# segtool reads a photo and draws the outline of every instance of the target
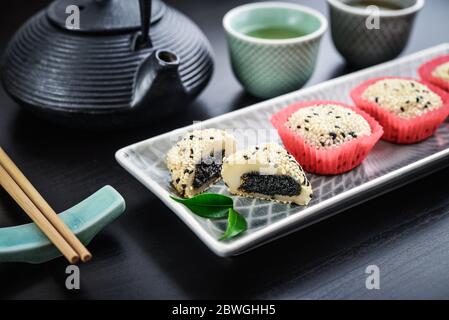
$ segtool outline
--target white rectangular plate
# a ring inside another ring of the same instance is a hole
[[[378,143],[362,165],[345,174],[334,176],[323,176],[309,175],[314,191],[314,198],[307,207],[302,207],[234,196],[236,209],[245,216],[248,222],[248,229],[244,234],[225,242],[217,240],[226,227],[226,221],[212,221],[195,216],[186,208],[170,199],[169,195],[175,195],[170,183],[170,176],[165,164],[165,156],[170,147],[186,132],[195,129],[198,125],[189,126],[125,147],[117,152],[116,157],[121,165],[156,195],[184,221],[199,238],[214,252],[220,256],[236,255],[311,224],[425,175],[442,168],[449,163],[449,123],[444,123],[434,136],[423,142],[411,145],[396,145],[382,141]],[[416,71],[419,65],[437,56],[449,53],[449,44],[444,44],[415,54],[363,70],[245,108],[202,122],[201,128],[239,129],[243,134],[236,136],[239,146],[247,145],[258,129],[272,129],[269,119],[273,113],[297,101],[318,100],[335,100],[352,104],[349,93],[352,88],[369,78],[383,76],[405,76],[418,77]],[[208,191],[227,194],[224,184],[220,181]],[[275,134],[275,140],[280,141],[279,137]]]

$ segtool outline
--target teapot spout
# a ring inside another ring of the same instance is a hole
[[[178,69],[180,62],[179,57],[173,52],[166,50],[156,50],[147,57],[138,68],[134,83],[134,90],[132,102],[132,107],[146,106],[149,107],[149,104],[159,101],[164,98],[171,97],[175,98],[186,93],[184,86],[181,81]]]

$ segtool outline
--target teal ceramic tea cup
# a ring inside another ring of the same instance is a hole
[[[327,29],[328,24],[326,18],[317,11],[297,4],[278,2],[263,2],[239,6],[229,11],[223,18],[223,25],[226,32],[232,66],[235,76],[250,94],[260,98],[269,98],[299,89],[309,80],[315,68],[321,38]]]

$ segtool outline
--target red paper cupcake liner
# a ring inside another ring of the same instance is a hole
[[[432,84],[441,88],[449,92],[449,81],[445,80],[441,78],[435,77],[432,75],[433,71],[440,65],[449,62],[449,55],[444,55],[446,56],[441,56],[429,61],[425,63],[419,67],[418,72],[422,80],[428,83]]]
[[[361,110],[348,105],[333,101],[310,101],[291,105],[275,114],[270,118],[273,125],[277,130],[286,148],[296,159],[303,168],[308,172],[326,175],[340,174],[351,170],[361,164],[366,157],[383,134],[382,128],[377,121]],[[324,149],[319,149],[305,141],[301,136],[291,130],[285,125],[290,116],[299,109],[311,106],[325,104],[336,104],[352,110],[363,117],[369,123],[372,132],[370,136],[362,136],[344,143],[338,146]]]
[[[409,144],[418,142],[426,139],[433,135],[442,122],[446,119],[449,114],[449,94],[435,86],[425,82],[410,78],[396,77],[382,77],[368,80],[351,91],[351,96],[357,107],[365,111],[377,120],[384,129],[384,133],[381,139],[400,144]],[[437,109],[425,113],[419,116],[409,119],[401,118],[381,107],[377,104],[367,99],[363,98],[363,94],[368,87],[373,84],[384,79],[396,79],[413,80],[425,85],[432,91],[440,96],[443,102],[443,106]]]

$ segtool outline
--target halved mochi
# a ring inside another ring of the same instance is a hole
[[[187,133],[176,145],[171,148],[167,154],[166,162],[171,176],[172,184],[181,196],[189,198],[206,190],[211,184],[220,179],[223,157],[231,154],[236,151],[236,146],[234,137],[223,130],[213,129],[204,129]]]
[[[312,187],[301,167],[292,155],[279,145],[274,143],[269,143],[250,147],[246,150],[238,152],[224,159],[222,170],[221,174],[225,183],[229,189],[230,193],[247,197],[252,197],[269,200],[274,200],[286,203],[295,203],[299,205],[307,205],[312,197]]]

